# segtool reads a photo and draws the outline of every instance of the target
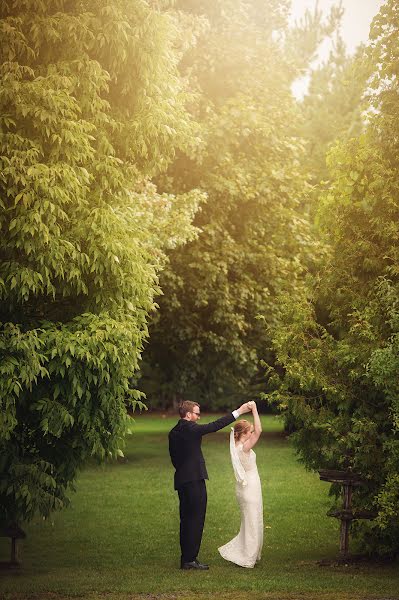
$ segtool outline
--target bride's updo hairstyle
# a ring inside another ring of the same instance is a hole
[[[235,442],[238,442],[242,434],[244,434],[248,432],[251,428],[251,424],[249,421],[242,419],[244,420],[237,421],[234,425],[234,438]]]

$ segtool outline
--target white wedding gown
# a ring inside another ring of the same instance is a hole
[[[263,508],[261,484],[257,468],[255,452],[251,449],[248,453],[244,452],[242,444],[238,444],[233,451],[232,459],[236,474],[236,497],[241,511],[241,526],[238,535],[226,544],[218,548],[220,553],[223,558],[240,566],[248,568],[253,568],[256,562],[260,560],[263,543]],[[236,461],[241,476],[237,475]]]

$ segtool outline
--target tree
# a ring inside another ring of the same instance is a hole
[[[327,180],[329,175],[326,161],[327,153],[338,139],[349,139],[358,135],[362,132],[364,126],[362,113],[366,106],[364,98],[367,86],[367,80],[371,73],[369,62],[366,58],[364,47],[360,46],[354,56],[348,55],[343,41],[338,31],[332,49],[327,61],[312,70],[308,91],[301,104],[303,116],[299,133],[306,142],[305,167],[310,175],[310,184],[317,186],[321,182]]]
[[[372,26],[369,54],[374,64],[372,86],[375,91],[369,100],[369,122],[366,133],[347,142],[340,142],[330,155],[331,185],[324,197],[319,216],[321,231],[329,252],[315,279],[309,281],[307,294],[286,300],[284,317],[274,339],[278,361],[285,374],[281,387],[275,372],[270,372],[270,386],[276,385],[274,396],[297,429],[294,438],[301,458],[309,468],[318,469],[323,467],[351,469],[359,473],[368,484],[356,494],[355,504],[378,512],[374,522],[357,524],[356,531],[362,549],[383,555],[395,555],[399,549],[399,389],[397,376],[399,367],[399,238],[398,136],[399,110],[397,77],[399,58],[396,42],[399,28],[399,8],[390,0],[381,9]]]
[[[0,225],[0,501],[2,520],[30,520],[36,511],[45,516],[67,503],[67,491],[79,468],[88,457],[104,458],[118,454],[128,424],[127,407],[141,406],[142,394],[131,387],[147,332],[147,316],[154,308],[154,295],[159,292],[157,273],[163,264],[165,247],[172,247],[196,234],[190,223],[201,197],[196,191],[178,197],[159,193],[147,179],[166,167],[177,148],[189,147],[194,127],[184,107],[187,95],[176,67],[181,55],[175,47],[175,20],[141,2],[121,0],[105,3],[94,2],[7,0],[0,7],[1,46]]]
[[[164,177],[158,178],[161,189],[185,191],[197,186],[207,193],[207,201],[196,215],[195,224],[200,230],[199,237],[182,248],[169,252],[169,264],[161,276],[162,295],[159,314],[151,327],[150,343],[145,352],[142,385],[152,404],[170,406],[173,400],[183,396],[201,400],[207,407],[228,406],[237,396],[256,393],[260,357],[269,357],[270,333],[265,331],[264,320],[270,328],[278,321],[279,308],[276,298],[284,290],[293,294],[299,285],[303,266],[313,259],[314,245],[303,209],[306,186],[302,165],[303,143],[297,134],[300,115],[291,93],[291,85],[307,57],[309,61],[321,36],[330,29],[335,17],[322,27],[319,12],[302,27],[301,32],[312,31],[312,43],[305,35],[306,47],[294,57],[292,45],[297,38],[286,33],[288,3],[277,0],[270,1],[192,2],[182,0],[176,4],[191,26],[196,43],[185,55],[181,65],[184,75],[189,78],[195,93],[191,111],[201,126],[202,143],[195,154],[179,152]]]

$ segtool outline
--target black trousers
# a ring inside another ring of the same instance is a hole
[[[201,480],[184,483],[178,490],[180,505],[180,536],[181,558],[181,562],[190,562],[196,559],[198,555],[201,543],[206,511],[207,501],[207,493],[205,480]]]

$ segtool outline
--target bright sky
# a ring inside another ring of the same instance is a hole
[[[342,5],[345,11],[342,23],[342,34],[348,48],[352,52],[359,43],[368,39],[369,27],[374,16],[378,13],[379,9],[384,2],[383,0],[342,0]],[[293,20],[298,19],[304,12],[306,8],[314,9],[315,4],[315,0],[292,0],[292,16]],[[328,12],[331,6],[338,4],[338,0],[318,0],[318,6],[324,12]]]
[[[367,42],[371,22],[373,18],[378,12],[380,7],[384,4],[384,0],[342,0],[342,5],[345,11],[342,21],[341,33],[349,52],[352,53],[360,42]],[[292,20],[294,21],[300,18],[307,8],[314,10],[316,0],[292,0]],[[304,95],[307,84],[305,78],[293,84],[293,92],[295,96],[300,97]],[[318,6],[324,13],[328,13],[331,6],[338,4],[338,0],[318,0]],[[327,45],[322,45],[320,52],[320,59],[322,60],[328,56],[331,47]]]

